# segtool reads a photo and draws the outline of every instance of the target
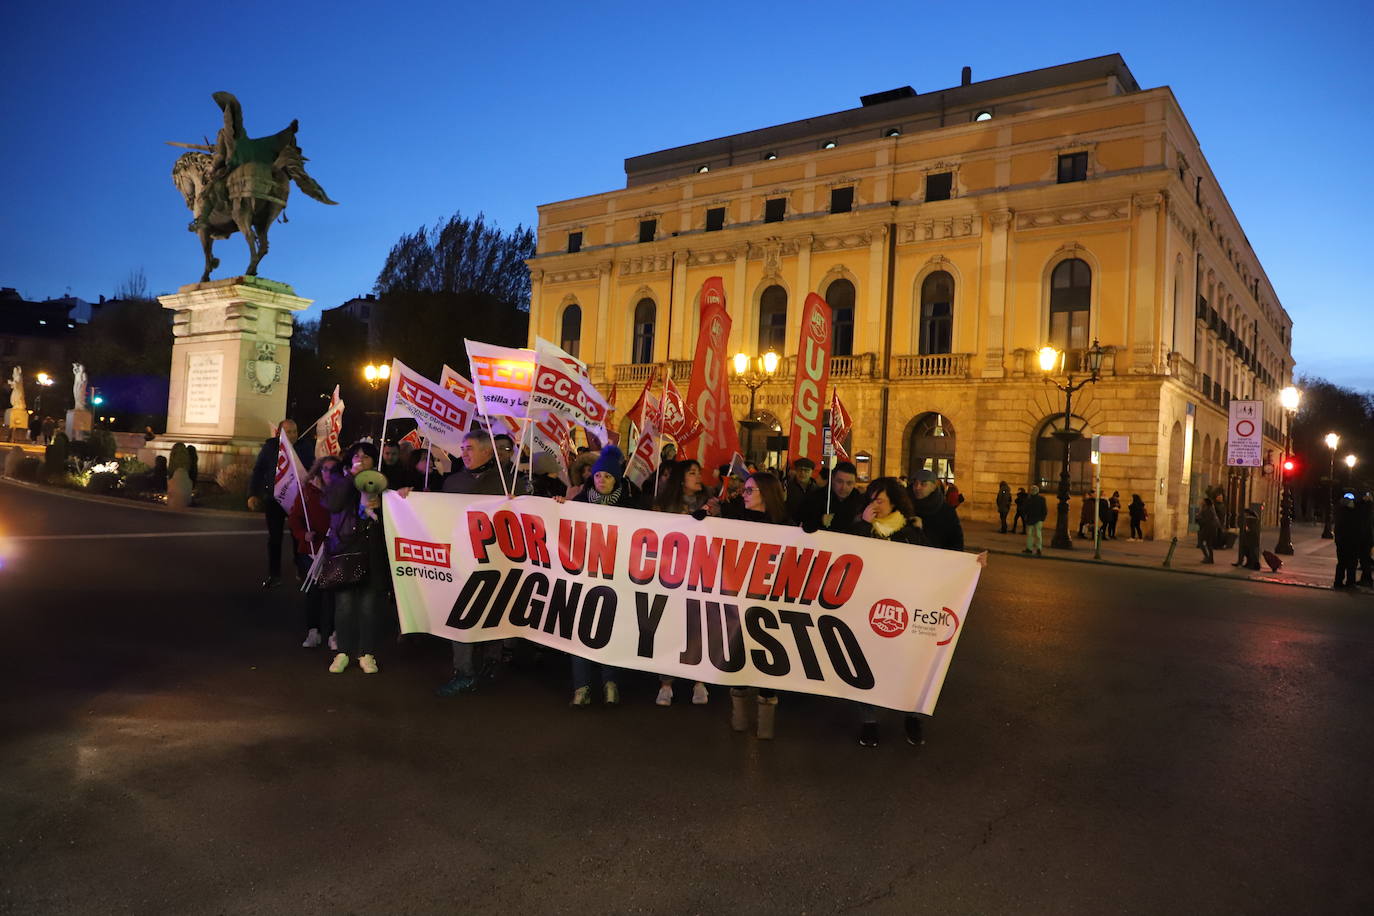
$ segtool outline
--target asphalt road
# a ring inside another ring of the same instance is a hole
[[[876,750],[857,747],[853,706],[819,698],[784,696],[774,743],[730,733],[723,689],[707,707],[654,707],[652,679],[627,685],[621,709],[569,710],[566,665],[558,661],[506,674],[483,694],[442,701],[431,693],[447,674],[447,645],[426,637],[383,645],[380,675],[328,675],[322,650],[304,650],[289,588],[261,592],[263,542],[255,520],[191,517],[83,502],[0,485],[0,913],[1105,913],[1374,912],[1374,729],[1368,712],[1374,648],[1370,601],[1340,593],[1149,571],[997,557],[985,572],[924,747],[906,746],[894,713]]]

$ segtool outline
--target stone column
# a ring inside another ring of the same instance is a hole
[[[203,469],[212,470],[235,453],[254,452],[284,417],[294,312],[307,308],[312,301],[296,296],[291,286],[261,278],[245,276],[183,286],[177,294],[158,297],[164,308],[173,310],[173,343],[166,440],[196,445],[203,456],[218,454],[227,457],[202,462]],[[312,423],[316,417],[297,417],[300,424]]]
[[[983,342],[984,358],[978,372],[983,378],[1001,378],[1005,376],[1006,316],[1008,309],[1009,237],[1013,216],[1012,210],[991,211],[988,216],[992,231],[988,246],[987,311],[988,317],[986,335]]]
[[[1135,271],[1131,293],[1132,305],[1130,331],[1132,342],[1131,372],[1150,374],[1158,370],[1156,364],[1159,351],[1156,316],[1159,290],[1158,275],[1158,220],[1163,199],[1159,193],[1134,195],[1133,202],[1135,212],[1134,239],[1135,255],[1132,259]]]

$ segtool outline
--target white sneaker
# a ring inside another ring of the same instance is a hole
[[[673,698],[673,688],[671,684],[662,684],[659,690],[655,701],[656,705],[665,707],[671,705]]]
[[[328,669],[330,673],[342,673],[348,667],[350,660],[347,654],[341,652],[336,654]]]
[[[337,639],[337,632],[332,632],[328,640],[328,646],[331,651],[337,652],[339,651]]]
[[[308,631],[307,637],[302,644],[302,648],[315,648],[321,645],[322,638],[319,630],[313,628]]]
[[[704,683],[696,682],[693,687],[692,702],[695,705],[706,705],[709,701],[709,697],[707,689]]]
[[[378,672],[378,666],[374,656],[370,654],[365,654],[359,657],[359,666],[364,674],[374,674]]]

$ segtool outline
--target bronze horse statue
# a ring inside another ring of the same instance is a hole
[[[305,169],[305,159],[294,138],[299,125],[295,120],[286,129],[266,138],[249,138],[243,130],[241,109],[235,96],[220,91],[213,96],[224,112],[224,122],[215,147],[177,144],[195,149],[177,158],[171,177],[195,217],[188,228],[200,238],[206,262],[201,282],[206,282],[220,261],[212,255],[213,242],[241,232],[249,247],[250,259],[244,275],[256,276],[259,263],[268,250],[268,234],[271,224],[285,209],[293,180],[303,193],[325,204],[335,204]]]

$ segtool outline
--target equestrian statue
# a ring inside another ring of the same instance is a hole
[[[286,129],[265,138],[249,138],[244,131],[241,105],[233,94],[218,91],[212,96],[223,112],[224,122],[214,146],[179,143],[170,144],[190,149],[175,161],[171,178],[195,217],[188,228],[200,238],[205,258],[205,269],[200,282],[206,282],[220,262],[212,253],[213,242],[240,232],[248,243],[250,258],[245,275],[256,276],[258,265],[268,250],[268,230],[279,214],[285,223],[284,213],[292,180],[304,194],[324,204],[336,205],[305,169],[306,160],[296,143],[297,121],[293,120]]]

